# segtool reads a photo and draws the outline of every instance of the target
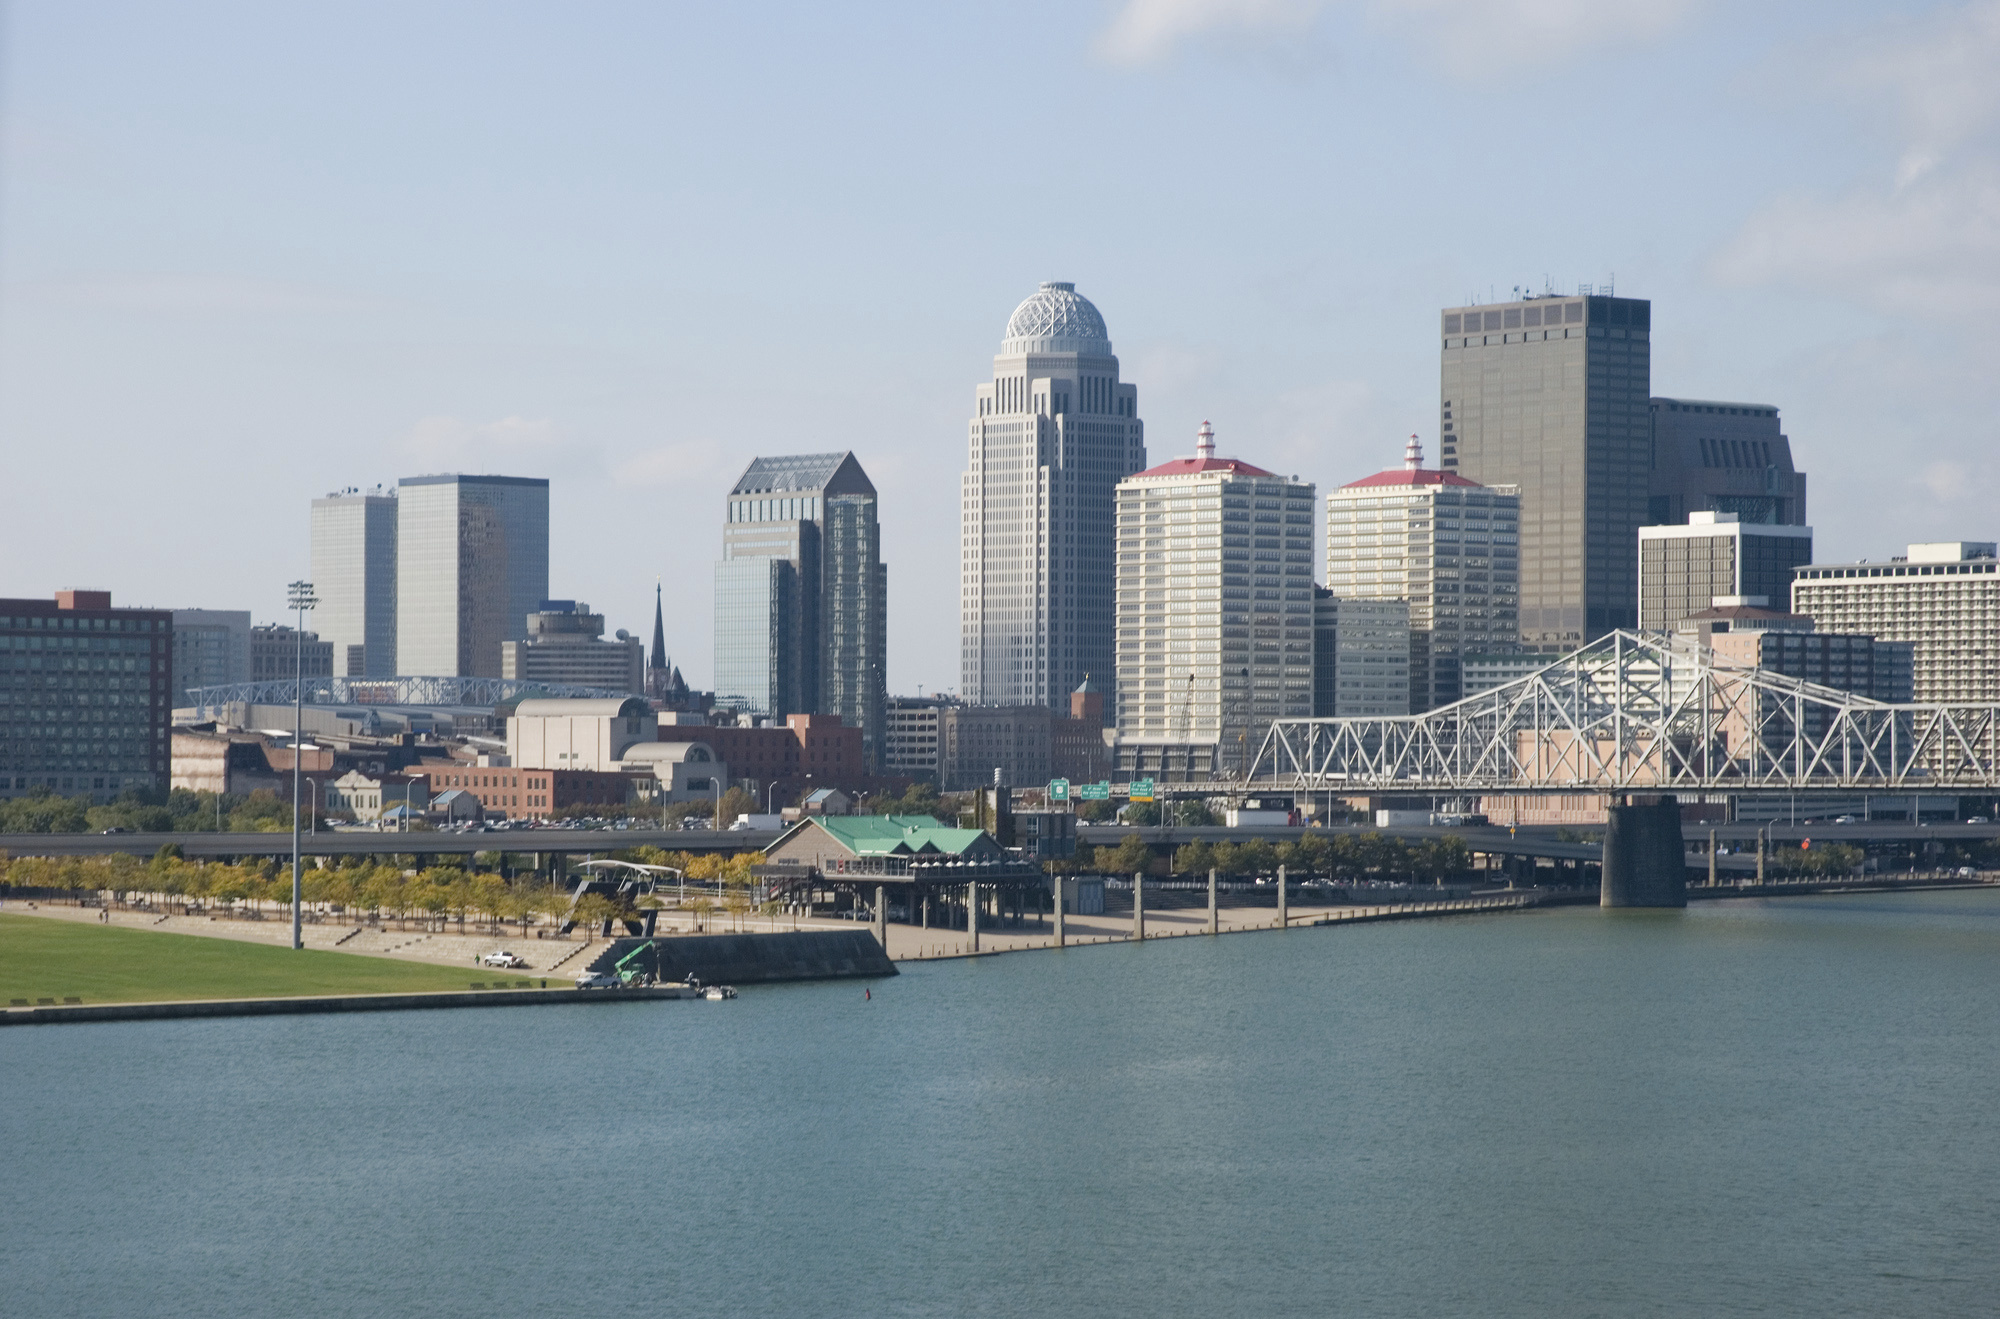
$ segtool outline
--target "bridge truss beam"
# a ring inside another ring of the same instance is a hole
[[[1251,768],[1253,783],[1304,790],[1377,792],[1927,791],[2000,789],[2000,704],[1888,704],[1759,669],[1730,666],[1708,651],[1656,636],[1619,631],[1503,686],[1417,716],[1274,721]]]

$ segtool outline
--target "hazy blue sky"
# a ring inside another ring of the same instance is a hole
[[[2000,4],[1616,2],[1612,0],[1141,0],[1000,6],[126,3],[18,0],[3,11],[0,163],[0,594],[105,586],[127,603],[280,611],[285,582],[307,571],[307,501],[328,490],[446,469],[552,478],[552,593],[589,600],[617,626],[648,628],[654,579],[666,580],[670,648],[697,686],[709,681],[711,585],[722,493],[752,454],[854,449],[881,489],[891,588],[891,691],[957,684],[956,503],[967,417],[1011,309],[1043,279],[1069,279],[1104,312],[1158,461],[1186,450],[1206,417],[1225,451],[1332,486],[1395,462],[1405,435],[1436,430],[1438,307],[1517,285],[1605,283],[1654,302],[1654,391],[1778,404],[1809,484],[1819,557],[1886,557],[1908,540],[1999,537],[1995,388],[2000,348]]]

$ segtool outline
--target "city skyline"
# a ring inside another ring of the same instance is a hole
[[[678,569],[713,557],[709,501],[744,452],[854,449],[881,490],[901,599],[953,594],[955,512],[930,496],[960,462],[965,380],[985,366],[997,318],[1039,279],[1072,280],[1115,315],[1123,365],[1159,434],[1186,435],[1205,417],[1273,466],[1330,484],[1376,468],[1384,445],[1415,430],[1435,446],[1437,309],[1526,289],[1610,284],[1654,303],[1655,393],[1782,405],[1826,555],[1880,560],[1929,538],[1990,539],[1993,327],[1981,309],[1999,270],[1977,206],[2000,118],[1975,71],[2000,59],[1979,5],[1672,7],[1643,23],[1624,8],[1354,7],[1119,4],[1053,48],[1030,35],[1073,14],[958,12],[829,29],[820,15],[613,12],[611,26],[559,12],[482,24],[469,62],[465,26],[431,10],[404,15],[391,42],[366,15],[333,27],[301,12],[261,16],[193,0],[168,15],[141,7],[12,6],[6,32],[9,131],[0,144],[0,430],[18,441],[0,543],[27,596],[97,580],[127,599],[283,616],[283,583],[310,575],[296,500],[414,470],[515,471],[558,478],[553,524],[576,529],[659,523],[655,555],[637,563],[579,530],[552,545],[551,580],[626,626],[644,623],[655,576],[693,684],[710,685],[707,580]],[[1087,120],[1107,149],[1062,154],[1037,184],[1066,199],[1032,222],[962,202],[991,172],[971,151],[1003,91],[1022,136],[1058,136]],[[917,610],[891,617],[891,689],[958,687],[958,646]],[[1564,101],[1627,106],[1618,116],[1549,113],[1545,81],[1470,75],[1525,48],[1561,71]],[[1555,159],[1587,179],[1592,204],[1533,204],[1518,175]],[[27,499],[80,466],[119,474],[80,512]],[[1472,139],[1464,123],[1509,121],[1506,151]],[[229,501],[233,549],[213,536],[216,502]]]

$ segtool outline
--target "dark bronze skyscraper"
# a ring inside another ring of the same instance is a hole
[[[1485,485],[1520,487],[1520,632],[1527,647],[1563,650],[1637,621],[1637,531],[1647,521],[1650,455],[1650,302],[1609,296],[1548,296],[1442,312],[1441,468]]]

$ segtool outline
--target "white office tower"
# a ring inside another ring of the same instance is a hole
[[[1182,782],[1242,776],[1273,719],[1312,717],[1314,694],[1314,487],[1234,459],[1216,459],[1212,431],[1204,421],[1194,458],[1176,459],[1129,477],[1117,486],[1117,774]]]
[[[396,672],[406,676],[502,676],[502,643],[527,638],[527,619],[548,596],[548,480],[537,478],[449,474],[403,478],[398,487]]]
[[[1461,657],[1468,653],[1491,654],[1519,649],[1519,490],[1511,486],[1483,486],[1451,472],[1424,468],[1420,442],[1412,435],[1401,468],[1390,469],[1339,488],[1327,496],[1326,585],[1337,598],[1405,599],[1410,606],[1410,712],[1417,713],[1451,703],[1462,697]]]
[[[1041,705],[1060,709],[1088,674],[1113,671],[1114,587],[1114,490],[1121,479],[1145,466],[1143,427],[1136,413],[1136,389],[1119,381],[1119,367],[1099,311],[1068,283],[1048,282],[1019,306],[1008,323],[992,381],[979,386],[969,432],[969,466],[961,481],[961,699],[976,705]]]
[[[1877,643],[1909,643],[1913,653],[1913,700],[1924,703],[1963,702],[2000,703],[2000,547],[1994,542],[1955,541],[1909,544],[1906,555],[1881,563],[1810,564],[1796,568],[1791,586],[1791,611],[1812,618],[1821,632],[1872,636]]]
[[[384,677],[396,675],[397,569],[397,498],[392,488],[377,486],[365,493],[352,486],[311,502],[311,576],[318,602],[312,616],[316,632],[333,646],[335,676]]]

